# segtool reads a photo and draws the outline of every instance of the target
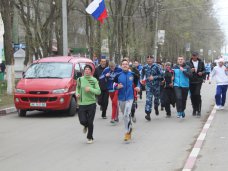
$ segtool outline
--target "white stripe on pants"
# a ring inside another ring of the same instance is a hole
[[[131,119],[131,110],[133,102],[133,100],[129,100],[127,101],[119,101],[119,104],[120,110],[124,116],[124,120],[125,130],[126,133],[129,133],[131,128],[132,128]]]

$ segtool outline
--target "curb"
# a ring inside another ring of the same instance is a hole
[[[8,107],[10,108],[0,109],[0,116],[3,116],[17,111],[18,110],[14,107]]]
[[[215,116],[216,112],[216,111],[215,107],[214,107],[209,116],[206,123],[205,124],[199,136],[198,137],[196,142],[189,156],[188,157],[187,162],[186,160],[185,165],[182,171],[192,171],[196,163],[197,158],[201,149],[202,149],[203,143],[204,142],[208,131]]]

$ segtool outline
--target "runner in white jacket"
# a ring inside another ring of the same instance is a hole
[[[211,73],[211,78],[215,80],[217,85],[216,90],[215,100],[216,102],[216,109],[219,110],[223,110],[226,100],[226,94],[228,86],[228,68],[224,66],[224,59],[222,58],[220,58],[218,62],[218,65],[214,67]]]

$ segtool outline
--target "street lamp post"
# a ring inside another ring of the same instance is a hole
[[[66,56],[68,55],[68,36],[67,27],[68,29],[67,24],[67,4],[66,0],[62,0],[62,28],[63,32],[62,30],[63,38],[63,55]]]
[[[157,61],[157,47],[158,49],[157,45],[158,39],[157,41],[158,34],[157,36],[158,32],[157,34],[158,30],[158,3],[156,0],[156,5],[155,20],[155,30],[154,45],[154,58],[156,63]]]

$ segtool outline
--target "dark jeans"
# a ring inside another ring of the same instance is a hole
[[[94,128],[93,124],[96,110],[96,104],[94,103],[95,104],[87,105],[81,105],[80,104],[78,113],[80,124],[88,128],[87,138],[89,139],[93,139],[93,126]]]
[[[176,100],[176,106],[177,112],[183,112],[186,108],[186,104],[188,93],[189,88],[178,87],[174,87],[175,94]]]
[[[199,112],[201,111],[201,107],[202,103],[200,92],[201,92],[202,83],[197,83],[193,84],[190,84],[189,90],[190,89],[191,100],[192,106],[194,111],[199,111]]]
[[[165,110],[167,114],[167,115],[171,115],[171,112],[170,105],[173,105],[174,107],[175,103],[175,93],[173,88],[164,88],[163,92],[164,94],[163,99],[164,97],[164,102]]]
[[[226,101],[226,94],[228,86],[228,85],[217,85],[215,98],[216,102],[216,105],[218,106],[222,105],[220,106],[224,106]]]
[[[109,98],[109,94],[108,90],[101,90],[101,93],[98,97],[98,104],[101,106],[102,110],[102,117],[106,117],[106,111],[108,106]]]

